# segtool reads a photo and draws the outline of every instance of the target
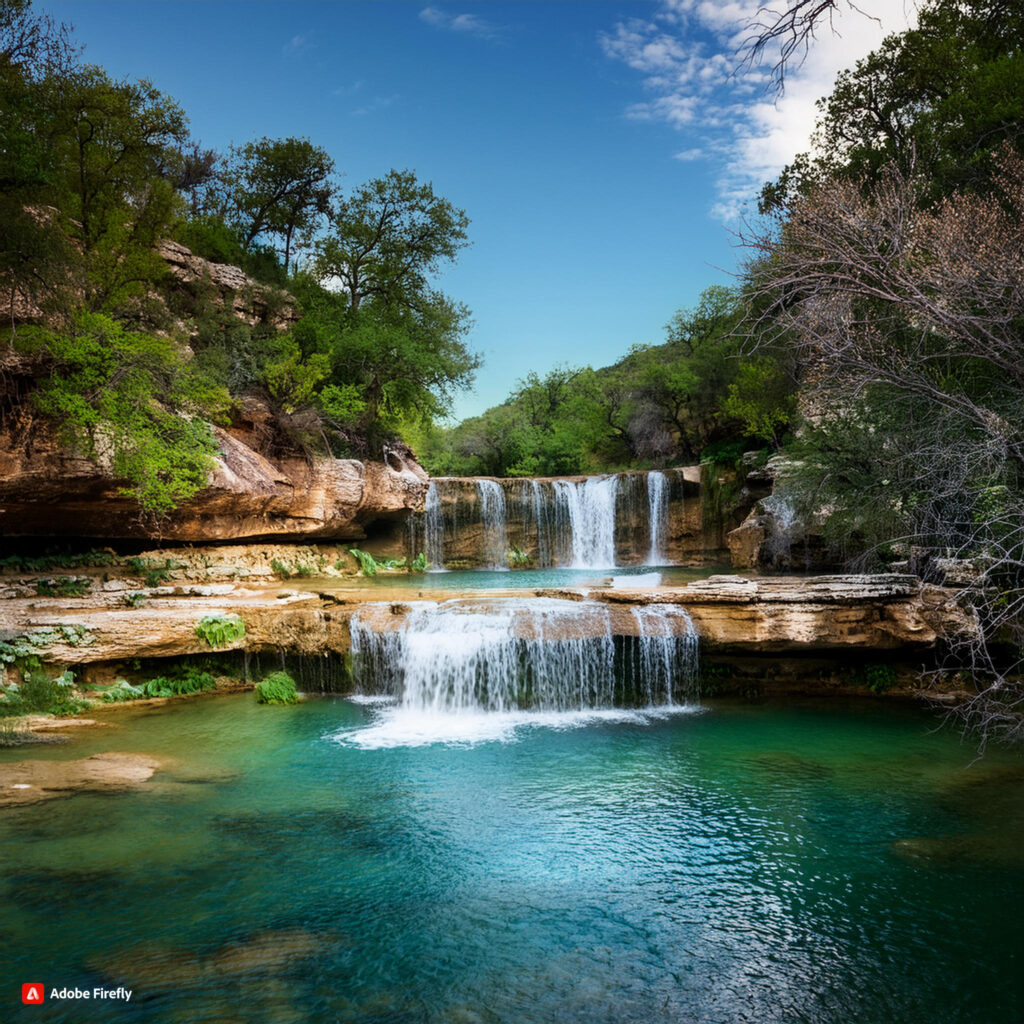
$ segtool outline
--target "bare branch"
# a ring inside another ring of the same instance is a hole
[[[750,68],[762,62],[768,52],[774,52],[778,46],[778,56],[771,67],[770,78],[777,94],[784,93],[786,72],[790,67],[802,65],[820,28],[826,25],[831,32],[836,33],[834,20],[838,10],[843,7],[870,18],[853,0],[789,0],[781,7],[764,6],[743,26],[747,34],[740,45],[741,68]]]

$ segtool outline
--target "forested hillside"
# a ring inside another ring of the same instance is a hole
[[[245,397],[266,403],[272,414],[263,454],[326,454],[380,457],[382,443],[448,412],[453,390],[469,385],[478,361],[466,343],[469,311],[432,285],[433,274],[468,244],[467,216],[408,170],[392,170],[361,186],[340,190],[335,162],[323,148],[304,138],[261,138],[215,153],[191,138],[186,112],[147,81],[119,81],[83,59],[67,28],[34,11],[27,0],[0,0],[0,279],[5,325],[2,332],[2,427],[24,444],[43,421],[58,426],[64,440],[129,482],[145,512],[165,513],[203,487],[214,443],[207,422],[228,423]],[[183,289],[158,249],[171,239],[211,262],[244,269],[242,305],[256,305],[259,315],[242,319],[210,282]]]

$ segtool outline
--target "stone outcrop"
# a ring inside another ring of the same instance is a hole
[[[169,286],[162,286],[162,291],[183,293],[187,299],[203,298],[232,316],[252,326],[267,323],[280,330],[287,329],[300,319],[295,299],[285,291],[267,286],[256,281],[236,266],[211,262],[195,254],[185,246],[171,239],[157,243],[156,252],[166,263],[170,281]],[[0,284],[0,300],[8,324],[45,323],[49,317],[30,298],[8,285]],[[168,296],[159,291],[146,296],[167,314]],[[194,334],[194,324],[178,319],[174,327],[187,334]],[[150,317],[143,316],[144,323]]]
[[[800,577],[772,577],[753,579],[736,576],[715,576],[678,588],[663,588],[650,599],[683,605],[691,616],[705,650],[748,654],[777,654],[928,650],[945,638],[973,635],[976,623],[958,606],[956,590],[923,584],[918,578],[909,575],[883,574]],[[615,590],[602,595],[603,601],[641,601],[644,591]]]
[[[170,239],[158,243],[157,252],[165,261],[169,272],[177,287],[193,293],[202,288],[209,289],[214,302],[235,318],[252,326],[267,322],[281,331],[288,328],[299,319],[294,298],[285,292],[263,285],[248,276],[239,268],[231,265],[214,263],[195,255],[185,246]]]
[[[391,452],[386,463],[319,458],[310,462],[296,457],[270,461],[229,431],[213,427],[220,452],[208,479],[208,486],[170,516],[155,524],[142,519],[135,501],[124,493],[125,485],[96,464],[62,447],[54,430],[35,425],[30,443],[9,433],[0,435],[0,534],[7,536],[65,536],[110,539],[159,537],[170,541],[209,542],[258,537],[361,539],[372,522],[403,517],[423,504],[427,475],[412,458]]]
[[[639,605],[670,603],[683,607],[693,619],[703,650],[748,655],[866,654],[871,651],[918,653],[934,648],[943,639],[972,632],[973,622],[956,604],[956,591],[922,584],[916,577],[889,574],[880,576],[836,576],[760,579],[718,575],[683,586],[630,591],[610,588],[444,593],[444,599],[458,598],[481,605],[502,597],[550,597],[593,602],[602,613],[573,619],[573,629],[590,629],[594,635],[637,635],[638,624],[632,610]],[[10,600],[0,606],[7,635],[50,632],[52,642],[38,652],[46,660],[62,664],[83,665],[142,657],[172,657],[210,652],[211,648],[195,631],[202,615],[238,615],[246,622],[246,635],[218,650],[285,651],[301,654],[348,653],[350,615],[364,603],[373,602],[382,628],[397,629],[424,592],[349,585],[323,579],[321,587],[304,593],[279,587],[243,589],[201,597],[156,599],[137,609],[77,605],[74,611],[57,600]],[[67,639],[58,629],[63,624],[82,628]]]
[[[757,569],[761,564],[762,549],[768,533],[756,512],[752,510],[740,525],[728,533],[726,538],[730,555],[731,564],[734,569]]]

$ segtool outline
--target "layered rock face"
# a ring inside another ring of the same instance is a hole
[[[507,567],[507,552],[521,553],[530,566],[608,567],[671,562],[700,562],[708,551],[721,547],[717,523],[709,529],[702,494],[700,467],[693,466],[658,472],[632,471],[602,476],[510,479],[486,478],[436,478],[430,482],[431,495],[422,514],[417,514],[402,542],[426,553],[432,565],[470,569]]]
[[[12,405],[0,434],[0,537],[68,537],[112,540],[137,538],[200,543],[259,538],[363,540],[370,524],[403,518],[423,506],[427,477],[410,453],[396,449],[383,452],[382,462],[323,458],[268,458],[265,440],[274,431],[270,411],[256,399],[243,400],[236,422],[227,430],[211,427],[219,449],[205,489],[171,515],[156,521],[145,519],[121,480],[114,478],[109,467],[84,458],[60,443],[57,425],[35,418],[28,403],[19,404],[15,385]],[[172,307],[169,296],[199,296],[248,325],[267,324],[284,331],[299,318],[292,296],[257,283],[237,267],[208,262],[175,241],[163,241],[156,249],[167,265],[170,281],[161,294],[148,296]],[[37,370],[28,359],[8,350],[0,361],[0,376],[31,378]],[[10,295],[13,322],[43,322],[42,311]],[[174,326],[183,335],[195,334],[195,322],[179,319]]]
[[[870,651],[918,653],[932,649],[943,639],[972,636],[977,624],[957,605],[955,590],[926,585],[913,576],[885,575],[758,579],[718,576],[676,587],[641,590],[590,589],[445,593],[445,599],[460,597],[483,608],[506,597],[535,597],[590,602],[599,614],[566,618],[566,636],[636,636],[640,627],[635,608],[672,604],[686,610],[693,622],[703,651],[738,655],[861,656]],[[6,630],[50,638],[38,654],[49,661],[80,666],[143,657],[176,657],[210,652],[209,644],[196,632],[196,623],[204,615],[239,615],[246,624],[246,634],[221,648],[315,655],[348,653],[350,642],[349,622],[353,614],[368,603],[382,630],[397,630],[422,599],[406,589],[389,594],[387,588],[357,588],[323,580],[319,588],[306,592],[219,585],[151,600],[141,608],[123,608],[114,593],[76,602],[73,609],[58,600],[20,599],[5,602]],[[69,622],[77,628],[67,639],[60,627]],[[559,632],[547,621],[551,636]]]
[[[220,451],[208,480],[208,486],[170,516],[156,523],[143,520],[133,499],[124,494],[124,485],[101,467],[61,447],[53,429],[34,428],[30,443],[9,434],[0,435],[0,534],[9,537],[52,536],[87,537],[108,540],[159,537],[169,541],[210,542],[260,537],[362,539],[370,523],[403,517],[423,506],[428,476],[414,460],[399,452],[389,452],[386,462],[362,462],[355,460],[289,458],[270,461],[232,433],[213,427]]]
[[[286,330],[299,319],[294,299],[285,292],[279,292],[258,283],[238,267],[210,262],[192,253],[186,246],[166,239],[157,246],[157,252],[165,260],[170,274],[180,288],[192,293],[205,285],[212,287],[215,302],[237,319],[252,326],[267,322],[279,330]],[[183,322],[179,326],[187,331],[188,325]]]

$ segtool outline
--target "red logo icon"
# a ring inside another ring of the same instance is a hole
[[[44,985],[40,983],[24,983],[22,986],[22,996],[23,1004],[41,1004],[44,1002],[45,992]]]

